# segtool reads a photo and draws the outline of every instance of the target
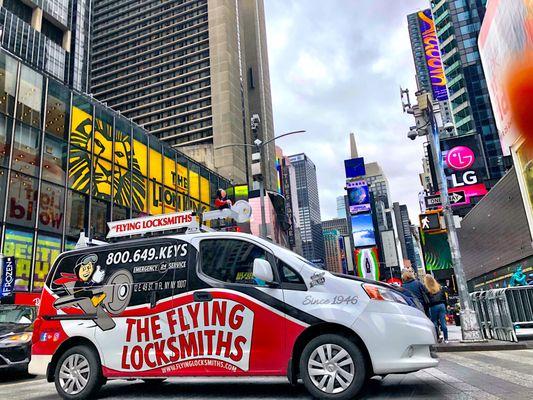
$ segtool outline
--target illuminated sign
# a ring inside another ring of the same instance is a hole
[[[365,164],[364,163],[364,158],[360,157],[361,158],[355,158],[344,161],[346,178],[355,178],[363,176],[366,174]]]
[[[379,271],[379,262],[378,251],[377,247],[368,248],[356,249],[354,252],[356,263],[356,270],[358,276],[364,278],[378,281],[380,276]]]
[[[374,226],[371,212],[366,214],[359,214],[351,216],[352,235],[354,242],[354,247],[363,247],[374,246],[376,243]]]
[[[422,248],[427,271],[449,269],[453,267],[451,253],[446,233],[426,234],[422,232],[421,237]]]
[[[436,212],[432,213],[420,214],[419,218],[421,229],[426,232],[443,230],[442,229],[440,218],[440,214]]]
[[[474,164],[475,158],[474,152],[469,147],[463,146],[456,146],[448,151],[446,157],[446,164],[451,168],[455,170],[464,170],[470,167]]]
[[[446,84],[447,84],[440,52],[439,45],[432,14],[430,9],[428,9],[418,12],[419,24],[423,43],[427,66],[431,82],[434,100],[443,101],[448,99],[447,89]]]
[[[350,213],[354,214],[371,211],[370,199],[369,190],[368,186],[365,180],[360,180],[353,182],[347,182],[347,188],[349,208]]]

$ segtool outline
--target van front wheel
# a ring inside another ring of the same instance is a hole
[[[310,341],[303,350],[300,360],[300,375],[306,388],[314,398],[333,400],[340,400],[353,399],[362,388],[367,374],[365,362],[362,352],[354,342],[345,336],[330,334],[326,334],[317,337]]]
[[[67,350],[58,360],[55,370],[54,379],[57,392],[63,398],[69,400],[79,400],[92,398],[96,392],[100,389],[102,382],[100,363],[98,358],[90,348],[82,345],[73,347]]]

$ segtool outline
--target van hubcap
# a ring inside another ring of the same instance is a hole
[[[348,388],[353,381],[355,372],[355,366],[351,357],[347,351],[340,346],[335,344],[323,344],[317,348],[312,352],[308,362],[308,373],[313,384],[322,391],[328,393],[339,393]]]
[[[74,395],[80,393],[86,386],[88,382],[90,374],[90,367],[86,358],[80,354],[72,354],[63,361],[59,373],[59,382],[61,387],[67,394]]]

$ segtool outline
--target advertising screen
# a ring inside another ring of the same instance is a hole
[[[447,234],[443,233],[430,234],[421,232],[421,236],[422,248],[427,271],[448,269],[453,267],[450,248],[448,243]]]
[[[452,206],[460,206],[469,205],[472,197],[484,196],[487,192],[484,182],[488,176],[487,166],[486,166],[480,138],[478,134],[469,135],[444,139],[440,141],[442,161],[450,193],[458,193],[456,201],[452,201]],[[465,198],[458,198],[461,194]],[[434,171],[432,167],[432,175]]]
[[[359,214],[351,216],[352,234],[354,242],[354,247],[362,247],[375,246],[376,244],[375,234],[373,222],[371,213],[364,214]]]
[[[364,161],[364,158],[360,157],[361,158],[355,158],[344,161],[345,167],[346,178],[355,178],[363,176],[367,173],[366,172]]]
[[[427,9],[422,11],[418,12],[419,25],[424,45],[424,50],[426,59],[426,63],[431,82],[433,95],[434,99],[438,101],[443,101],[448,99],[446,83],[446,79],[440,54],[439,45],[432,13],[430,9]]]
[[[370,248],[366,248],[356,249],[354,252],[356,263],[356,267],[357,275],[360,277],[373,280],[379,280],[379,262],[378,251],[377,247],[372,247]]]
[[[350,213],[354,214],[371,211],[370,198],[369,193],[369,189],[367,184],[365,180],[360,180],[347,185],[348,200]]]

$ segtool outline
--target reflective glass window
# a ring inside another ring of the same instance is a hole
[[[146,213],[148,212],[147,201],[147,197],[148,192],[147,187],[147,182],[146,178],[136,174],[132,174],[132,201],[131,205],[135,210],[140,211]]]
[[[62,185],[64,184],[67,168],[67,143],[47,134],[46,133],[44,142],[42,179]]]
[[[133,126],[133,146],[132,165],[132,169],[134,173],[140,174],[146,177],[148,173],[148,158],[147,137],[145,133],[139,128]]]
[[[92,151],[92,111],[92,104],[88,102],[86,98],[74,94],[72,100],[73,103],[71,113],[71,119],[70,140],[71,144],[89,153]]]
[[[39,229],[58,234],[62,234],[64,219],[63,209],[64,201],[64,190],[62,187],[52,184],[43,181],[41,185],[39,211]]]
[[[149,213],[152,215],[158,215],[163,213],[163,202],[162,193],[163,195],[162,185],[159,184],[153,180],[149,180],[149,202],[150,208]]]
[[[30,282],[31,272],[33,244],[33,233],[30,231],[21,230],[13,227],[8,227],[5,232],[3,250],[3,255],[7,257],[12,256],[15,258],[15,280],[14,291],[28,291]]]
[[[200,171],[199,166],[196,164],[191,162],[189,165],[189,194],[192,199],[196,200],[200,200],[200,175],[199,177]]]
[[[68,181],[69,187],[82,193],[89,194],[91,171],[91,158],[88,152],[82,150],[71,146],[69,158],[69,176]]]
[[[113,177],[112,170],[112,163],[104,158],[93,156],[92,160],[93,162],[93,167],[92,194],[97,198],[109,200],[112,194]]]
[[[0,219],[3,219],[5,203],[5,198],[7,191],[7,170],[3,168],[0,168]],[[0,229],[1,231],[1,227],[0,225]]]
[[[51,267],[61,252],[61,236],[39,234],[37,240],[35,263],[33,271],[33,286],[32,291],[41,291],[44,286],[45,280]]]
[[[110,207],[109,203],[94,198],[92,199],[91,220],[90,222],[91,226],[92,236],[97,239],[105,239],[107,232],[107,223],[110,219],[109,211]]]
[[[36,176],[38,175],[38,167],[40,163],[40,141],[41,131],[24,124],[17,123],[15,127],[14,144],[12,164],[12,169],[18,172],[22,172],[29,175]]]
[[[8,166],[11,145],[12,129],[12,122],[11,118],[7,117],[0,113],[0,166]]]
[[[150,142],[149,163],[149,174],[148,178],[151,180],[155,180],[158,184],[163,182],[162,165],[162,148],[160,143],[155,139],[151,138]]]
[[[37,199],[38,187],[37,180],[31,177],[12,171],[10,179],[10,184],[8,196],[8,204],[7,221],[17,225],[33,228],[35,223],[35,215],[37,208]]]
[[[80,231],[87,232],[88,201],[88,197],[80,193],[75,192],[69,189],[67,193],[66,226],[66,234],[73,237],[79,237]]]
[[[15,100],[17,67],[18,62],[3,52],[0,55],[0,111],[6,114],[13,116]]]
[[[66,87],[50,79],[48,85],[46,112],[45,131],[61,139],[66,140],[68,139],[68,128],[67,130],[70,102],[70,92]]]
[[[129,218],[129,209],[127,208],[114,205],[113,210],[113,221],[124,220]]]
[[[41,118],[43,98],[43,76],[26,66],[22,65],[21,68],[20,80],[18,96],[17,111],[17,118],[27,124],[40,129],[41,123]]]
[[[113,160],[116,166],[119,166],[123,168],[129,169],[131,165],[131,126],[129,122],[125,121],[118,117],[115,121],[115,141],[113,155]]]

